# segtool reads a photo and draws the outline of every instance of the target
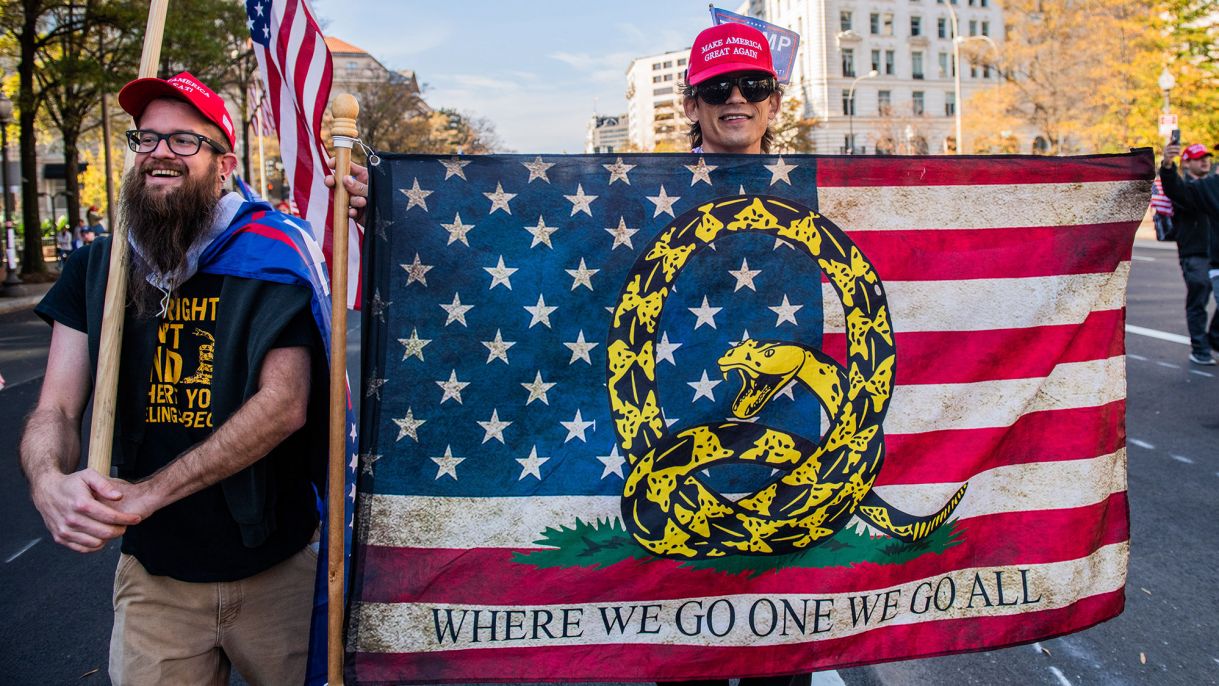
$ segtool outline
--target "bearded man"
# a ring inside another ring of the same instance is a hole
[[[94,552],[121,535],[121,553],[114,586],[115,619],[109,652],[112,683],[226,684],[233,664],[251,684],[300,684],[304,677],[317,555],[316,490],[324,478],[326,434],[326,364],[316,291],[268,267],[264,254],[278,248],[305,255],[286,230],[261,249],[251,249],[250,236],[280,229],[307,230],[302,224],[222,188],[236,167],[233,125],[220,96],[186,72],[167,80],[140,78],[120,91],[119,102],[137,126],[126,134],[136,162],[124,181],[120,208],[132,250],[129,297],[121,353],[113,457],[115,477],[79,470],[81,421],[96,369],[110,245],[107,237],[71,255],[57,284],[35,310],[54,327],[41,396],[22,437],[21,462],[35,503],[55,541],[77,552]]]

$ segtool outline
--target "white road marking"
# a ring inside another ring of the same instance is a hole
[[[1141,440],[1133,438],[1128,438],[1128,443],[1146,449],[1150,450],[1154,450],[1155,446],[1151,444]]]
[[[1144,356],[1131,353],[1127,353],[1127,358],[1140,361],[1146,361],[1149,359]]]
[[[19,550],[8,557],[5,561],[6,564],[10,563],[19,557],[40,542],[42,538],[36,538],[29,542]]]
[[[1072,686],[1072,684],[1065,676],[1057,667],[1051,666],[1049,668],[1052,674],[1056,677],[1058,681],[1061,686]]]
[[[1131,260],[1138,261],[1152,262],[1156,261],[1156,258],[1147,257],[1138,255],[1133,255]]]
[[[1172,459],[1182,463],[1189,464],[1194,464],[1194,460],[1184,456],[1173,454],[1169,454]]]
[[[811,686],[845,686],[845,683],[837,671],[826,671],[824,672],[817,672],[812,674]]]
[[[1156,361],[1156,365],[1159,366],[1174,369],[1180,369],[1179,365],[1174,364],[1161,361]]]
[[[1209,378],[1215,378],[1215,375],[1212,373],[1194,369],[1191,369],[1189,373]]]
[[[1128,324],[1125,327],[1126,332],[1166,341],[1179,343],[1189,345],[1191,340],[1186,336]]]

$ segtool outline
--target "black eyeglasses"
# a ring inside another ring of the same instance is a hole
[[[128,130],[126,135],[130,149],[135,152],[145,154],[153,152],[162,140],[166,141],[170,151],[179,156],[192,156],[198,153],[204,142],[218,154],[225,154],[226,150],[217,142],[207,137],[191,132],[178,131],[165,134],[149,130]]]
[[[718,105],[726,103],[730,97],[734,87],[738,88],[745,99],[752,103],[760,102],[770,97],[778,88],[777,80],[773,77],[762,75],[743,75],[736,77],[720,77],[698,84],[695,88],[695,95],[708,104]]]

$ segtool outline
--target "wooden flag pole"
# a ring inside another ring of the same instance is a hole
[[[328,682],[329,686],[341,686],[343,682],[343,648],[342,637],[345,545],[345,472],[348,461],[346,450],[346,427],[347,381],[346,373],[349,198],[343,180],[350,172],[351,150],[358,133],[356,124],[359,108],[355,97],[345,93],[337,96],[332,106],[334,121],[331,132],[335,151],[335,187],[333,195],[332,222],[331,301],[332,306],[330,364],[330,405],[328,495],[328,629],[327,648]]]
[[[112,455],[113,431],[117,394],[117,385],[126,303],[129,254],[125,225],[120,221],[112,224],[111,229],[109,270],[104,305],[96,383],[93,401],[93,412],[89,443],[88,467],[105,476],[109,476]],[[138,77],[143,78],[155,76],[160,54],[165,21],[169,0],[151,0]],[[125,157],[124,177],[134,164],[134,154],[129,151]]]

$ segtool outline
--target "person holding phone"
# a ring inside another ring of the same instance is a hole
[[[1215,313],[1207,326],[1207,306],[1219,283],[1219,178],[1210,175],[1212,154],[1204,145],[1196,143],[1181,149],[1178,130],[1174,130],[1165,149],[1159,175],[1164,192],[1173,202],[1173,215],[1179,259],[1186,286],[1186,320],[1191,343],[1190,362],[1195,365],[1212,366],[1216,364],[1213,351],[1219,351],[1219,312]],[[1184,175],[1179,175],[1175,161],[1179,153]]]

